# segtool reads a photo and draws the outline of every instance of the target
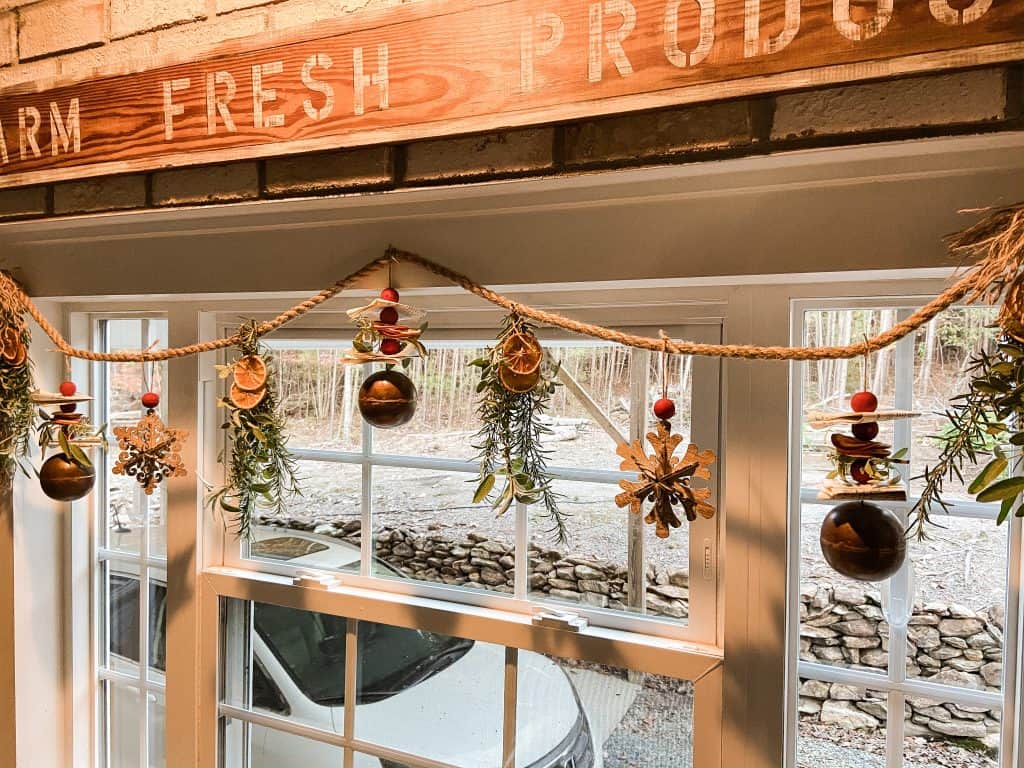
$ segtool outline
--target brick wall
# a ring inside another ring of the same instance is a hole
[[[690,162],[806,148],[1024,128],[1024,63],[741,99],[496,133],[103,178],[0,191],[0,221],[154,207],[212,204],[270,198],[336,194],[529,176],[544,176],[640,165]],[[47,77],[85,77],[92,69],[130,69],[139,58],[336,17],[373,5],[396,4],[399,0],[0,0],[0,88]]]

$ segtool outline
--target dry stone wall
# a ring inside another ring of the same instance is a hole
[[[908,623],[907,676],[975,690],[999,691],[1002,675],[1003,605],[996,605],[977,611],[963,605],[935,601],[916,604]],[[874,670],[884,675],[889,664],[890,628],[882,613],[879,593],[854,586],[810,583],[802,585],[800,597],[800,659],[809,661]],[[803,717],[851,728],[874,728],[886,725],[885,699],[848,685],[803,679],[800,689],[799,710]],[[998,733],[997,714],[984,708],[958,706],[908,696],[905,715],[908,735],[984,739]]]
[[[462,537],[452,537],[438,531],[419,531],[401,527],[384,527],[374,533],[376,556],[412,578],[454,585],[512,593],[514,587],[515,567],[513,545],[471,532]],[[542,592],[553,598],[589,606],[622,610],[626,608],[627,573],[624,566],[531,545],[528,582],[531,592]],[[680,619],[689,615],[687,570],[648,567],[646,609],[652,614]],[[356,520],[340,523],[317,523],[295,519],[265,518],[260,521],[267,525],[311,532],[359,545],[361,537],[360,522]]]

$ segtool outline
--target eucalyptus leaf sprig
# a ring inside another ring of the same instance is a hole
[[[74,424],[58,424],[54,422],[54,415],[39,407],[38,412],[40,422],[37,426],[38,442],[42,459],[46,458],[47,449],[55,444],[74,463],[84,469],[94,465],[82,446],[107,448],[108,442],[106,437],[107,425],[105,424],[97,428],[84,419]]]
[[[29,454],[32,428],[36,412],[31,396],[33,381],[31,366],[28,361],[16,366],[10,364],[0,358],[0,474],[5,482],[9,482],[19,467],[27,476],[26,460]],[[23,342],[27,346],[29,342],[28,333],[26,329],[22,334]]]
[[[296,475],[298,464],[289,451],[284,419],[279,410],[277,395],[274,387],[272,366],[267,366],[266,392],[257,404],[248,409],[240,408],[227,397],[221,398],[217,404],[227,410],[228,417],[221,427],[228,432],[227,443],[220,459],[231,453],[225,486],[212,491],[206,499],[211,506],[234,517],[237,538],[252,539],[252,522],[258,509],[269,509],[280,515],[286,512],[288,498],[301,494]],[[254,356],[266,360],[266,349],[259,342],[258,324],[252,320],[240,328],[238,349],[243,357]],[[233,370],[233,364],[217,367],[220,378],[227,378]]]
[[[934,465],[926,468],[918,479],[924,479],[924,488],[912,511],[909,529],[920,539],[927,538],[927,524],[935,524],[930,513],[937,507],[948,513],[951,504],[942,498],[944,482],[954,480],[964,483],[964,466],[979,463],[979,458],[992,457],[969,484],[967,490],[980,502],[1001,502],[996,524],[1002,524],[1013,511],[1016,516],[1024,518],[1024,503],[1018,503],[1024,488],[1024,473],[1020,455],[1012,456],[1010,452],[1024,446],[1024,342],[1008,336],[1000,341],[995,352],[980,351],[971,357],[965,369],[971,378],[968,391],[954,398],[945,416],[949,423],[942,435],[935,437],[943,442],[941,453]]]
[[[504,341],[512,334],[532,334],[532,328],[518,316],[511,315],[505,320],[497,343],[469,365],[480,368],[480,379],[476,389],[479,396],[477,412],[481,425],[472,446],[478,450],[479,473],[473,501],[477,504],[489,498],[496,515],[503,515],[515,501],[529,505],[542,504],[552,523],[552,531],[560,544],[567,541],[566,515],[558,507],[558,497],[551,485],[551,479],[547,472],[547,450],[542,447],[542,438],[552,431],[541,421],[556,386],[557,365],[544,357],[536,385],[524,392],[512,392],[503,385],[499,376],[501,367],[507,363],[503,359]]]

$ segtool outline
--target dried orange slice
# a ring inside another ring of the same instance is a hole
[[[19,340],[17,343],[17,348],[13,355],[9,357],[5,356],[9,363],[13,367],[20,367],[26,362],[27,356],[27,351],[24,344]]]
[[[539,368],[529,373],[518,373],[505,366],[500,366],[498,372],[498,378],[503,387],[513,393],[522,393],[529,392],[537,386],[540,378],[540,373]]]
[[[502,368],[521,375],[532,374],[539,369],[543,355],[543,351],[538,341],[532,334],[522,333],[514,333],[503,342],[501,352]]]
[[[22,346],[18,332],[13,326],[5,326],[0,333],[0,354],[9,362],[13,362],[23,350],[19,350]]]
[[[241,388],[236,384],[233,384],[230,390],[229,399],[234,406],[242,410],[249,410],[257,406],[264,398],[267,391],[265,387],[254,391],[248,391]]]
[[[268,376],[267,365],[259,355],[247,355],[236,362],[233,367],[234,384],[241,390],[248,392],[257,392],[265,387]]]

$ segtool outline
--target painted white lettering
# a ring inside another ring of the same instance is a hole
[[[3,164],[9,164],[9,156],[2,122],[0,122],[0,158]]]
[[[769,37],[761,46],[760,37],[760,0],[746,0],[744,12],[744,58],[750,58],[761,54],[770,55],[781,51],[791,43],[799,31],[801,19],[800,0],[785,0],[783,29],[778,35]]]
[[[60,150],[58,138],[65,154],[71,149],[74,153],[80,152],[81,146],[80,115],[79,98],[72,98],[69,103],[66,124],[63,118],[57,102],[50,102],[50,116],[51,150],[53,156],[57,156]]]
[[[276,88],[264,88],[263,83],[264,77],[283,73],[283,61],[274,61],[252,66],[253,104],[254,127],[259,128],[265,128],[280,127],[285,125],[285,117],[283,113],[264,113],[264,105],[277,100]]]
[[[365,89],[371,86],[377,86],[379,90],[379,110],[385,110],[389,108],[389,77],[388,70],[389,54],[387,44],[379,44],[377,48],[377,71],[371,76],[364,75],[364,59],[363,50],[360,46],[353,49],[354,91],[354,98],[353,102],[354,114],[361,115],[365,113]]]
[[[665,10],[664,25],[664,51],[667,58],[674,66],[682,68],[699,64],[709,55],[715,41],[715,0],[696,0],[700,12],[699,23],[699,37],[697,45],[692,52],[688,53],[681,50],[678,43],[678,21],[679,11],[683,0],[668,0]]]
[[[318,121],[328,118],[334,109],[334,88],[327,82],[314,78],[312,74],[313,68],[330,69],[333,64],[332,58],[326,54],[318,53],[311,56],[304,62],[301,72],[301,78],[304,85],[310,90],[322,93],[324,97],[324,105],[318,109],[314,107],[312,100],[308,98],[303,101],[303,108],[306,114],[311,120]]]
[[[561,43],[564,36],[564,23],[558,15],[548,12],[541,12],[533,16],[526,17],[521,32],[521,91],[530,93],[535,87],[535,59],[551,54]],[[544,40],[536,41],[537,31],[547,30]]]
[[[41,153],[37,139],[37,135],[41,122],[41,116],[39,110],[34,106],[18,108],[20,157],[22,160],[27,159],[29,148],[35,158],[41,157]],[[27,118],[31,118],[31,123],[28,123]]]
[[[237,89],[235,78],[227,71],[221,71],[206,73],[207,131],[208,135],[215,135],[217,131],[217,118],[219,114],[227,131],[232,134],[238,130],[229,108],[229,105],[236,95]],[[217,88],[220,84],[226,87],[223,96],[217,95]]]
[[[952,25],[966,25],[979,19],[991,8],[992,0],[975,0],[966,8],[959,10],[952,8],[948,0],[929,0],[929,5],[932,16],[943,24]]]
[[[164,128],[164,135],[165,141],[173,140],[173,117],[184,114],[184,105],[173,103],[173,93],[187,89],[190,85],[190,78],[178,78],[162,82],[163,98]]]
[[[877,9],[875,14],[871,19],[860,22],[852,21],[850,13],[850,0],[833,0],[833,18],[835,27],[840,34],[852,41],[860,41],[869,39],[879,34],[888,24],[891,19],[893,10],[893,0],[877,0]]]
[[[601,81],[603,74],[603,50],[605,46],[620,76],[626,77],[633,73],[633,68],[622,46],[622,42],[632,33],[636,24],[636,9],[628,0],[606,0],[602,3],[593,3],[589,9],[589,35],[588,80],[593,83]],[[617,14],[622,16],[622,23],[616,30],[604,33],[604,14]]]

